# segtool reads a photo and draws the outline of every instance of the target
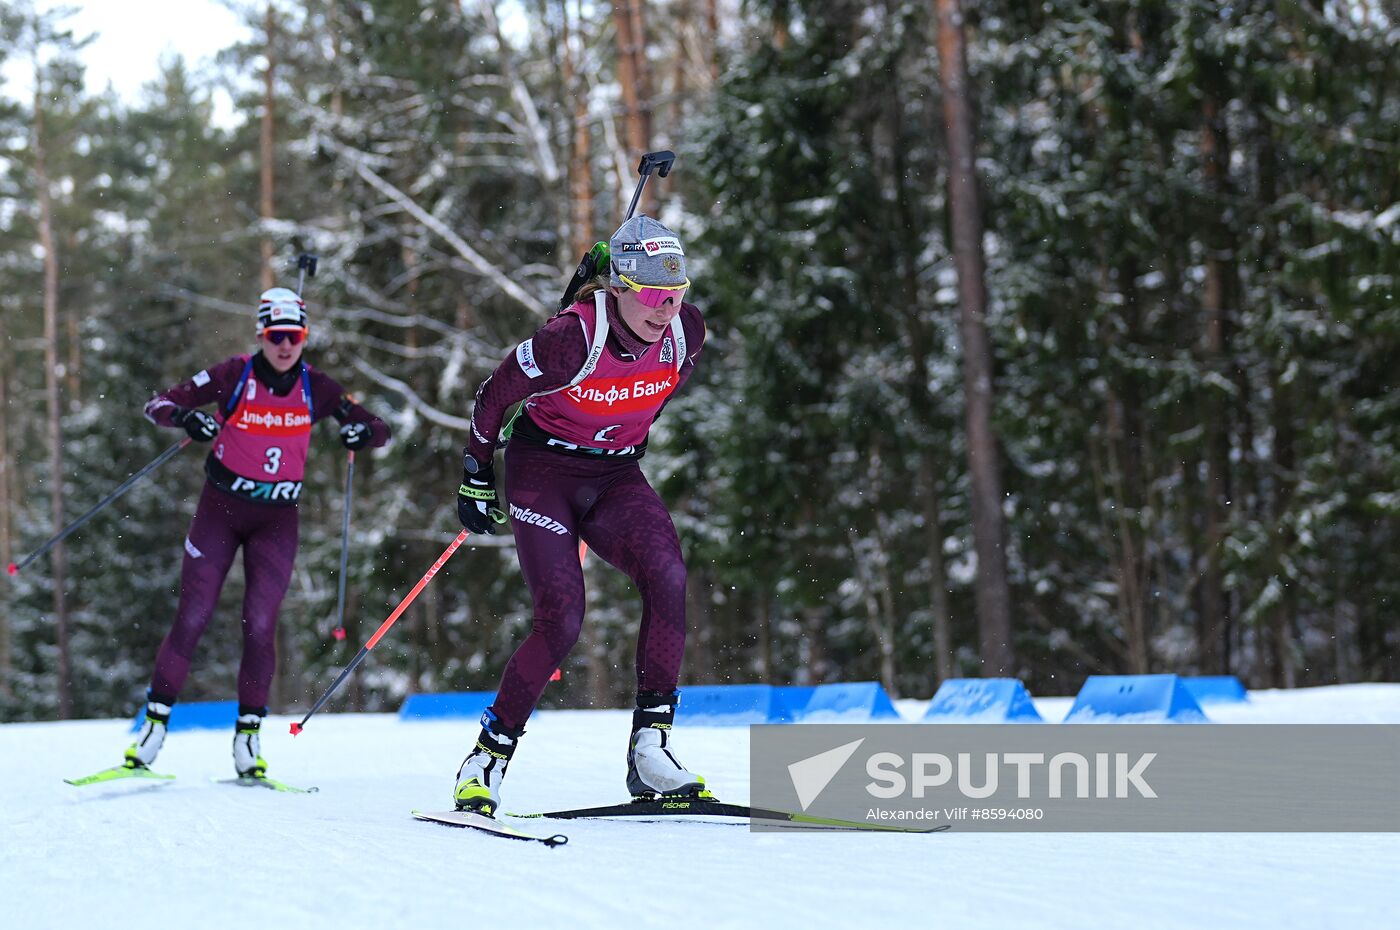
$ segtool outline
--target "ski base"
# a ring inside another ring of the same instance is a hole
[[[526,814],[511,813],[506,816],[522,818],[583,819],[594,818],[677,818],[701,816],[786,822],[802,828],[820,828],[872,832],[915,833],[921,834],[943,832],[951,827],[946,824],[931,827],[876,824],[726,803],[711,798],[662,797],[653,799],[640,799],[621,804]]]
[[[502,823],[479,813],[468,811],[449,811],[433,812],[413,810],[411,815],[419,820],[460,828],[467,828],[493,835],[516,840],[537,842],[551,848],[568,843],[568,837],[561,834],[547,836],[528,833]]]
[[[225,784],[246,787],[261,787],[284,793],[317,793],[320,789],[316,787],[303,788],[291,785],[266,777],[243,776],[226,779],[210,779],[217,784]]]
[[[176,776],[167,774],[158,773],[143,767],[132,767],[121,765],[99,771],[90,775],[74,779],[64,779],[65,783],[78,787],[124,779],[141,779],[163,781],[169,781],[174,780]]]

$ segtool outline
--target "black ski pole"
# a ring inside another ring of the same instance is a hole
[[[339,571],[336,624],[332,634],[335,640],[342,641],[346,638],[346,632],[343,625],[346,593],[346,580],[352,497],[352,485],[355,461],[355,452],[351,449],[347,454],[347,470],[343,506],[342,544]]]
[[[131,476],[106,497],[18,563],[11,562],[8,566],[8,574],[13,576],[37,558],[41,556],[87,522],[94,516],[121,496],[142,478],[164,463],[193,441],[190,437],[186,437],[169,447],[155,459]]]
[[[558,309],[562,311],[571,305],[577,292],[582,285],[600,273],[607,260],[608,248],[606,243],[600,242],[595,244],[581,260],[562,297]],[[623,222],[631,219],[646,185],[653,172],[663,178],[668,175],[676,157],[672,151],[663,151],[644,153],[638,166],[639,179]]]

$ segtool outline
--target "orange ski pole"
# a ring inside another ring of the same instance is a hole
[[[364,659],[388,630],[467,538],[469,534],[466,530],[462,530],[453,541],[359,651],[350,663],[300,722],[291,722],[290,731],[294,736],[300,733],[309,719],[321,708],[341,684]]]

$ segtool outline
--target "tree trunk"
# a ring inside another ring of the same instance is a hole
[[[881,680],[890,698],[900,697],[898,681],[896,643],[899,627],[899,618],[895,600],[896,587],[890,571],[891,548],[887,537],[884,515],[876,513],[876,538],[880,547],[881,557],[877,563],[879,600],[884,621],[884,634],[881,644]]]
[[[338,0],[329,0],[325,16],[329,34],[332,70],[334,77],[334,87],[332,91],[330,109],[333,118],[337,123],[344,116],[344,96],[339,69],[340,62],[344,55],[343,41],[338,21]]]
[[[47,478],[50,494],[52,530],[56,534],[64,527],[63,463],[58,332],[58,267],[52,224],[52,208],[47,170],[44,111],[40,77],[36,72],[35,79],[33,148],[39,215],[39,238],[44,257],[43,319],[44,323],[47,414],[49,447]],[[58,713],[61,720],[72,717],[71,666],[68,616],[65,595],[66,555],[64,545],[60,543],[51,550],[53,608],[58,652],[57,689]]]
[[[890,632],[882,616],[875,589],[875,580],[868,571],[861,570],[864,592],[863,600],[867,616],[867,627],[871,635],[875,639],[880,661],[880,674],[881,684],[892,697],[896,696],[895,687],[895,674],[893,658],[893,645]],[[854,531],[852,535],[852,556],[859,568],[864,560],[859,550],[855,545]]]
[[[266,230],[275,215],[274,210],[274,72],[275,66],[274,33],[275,26],[273,6],[270,2],[265,13],[266,54],[267,64],[264,76],[264,92],[260,139],[260,213],[264,226],[261,247],[262,266],[260,274],[261,288],[265,290],[274,286],[275,280],[274,265],[274,245]]]
[[[10,461],[8,446],[8,385],[9,371],[7,342],[0,341],[0,564],[8,566],[13,562],[13,547],[11,533]],[[7,597],[0,604],[0,698],[10,698],[11,652],[8,595],[7,587]]]
[[[781,51],[785,50],[789,41],[790,29],[790,19],[789,0],[779,0],[772,5],[771,14],[772,36],[771,44],[776,50]]]
[[[65,367],[67,403],[70,410],[76,410],[81,407],[81,382],[82,354],[80,324],[80,310],[73,309],[65,314],[66,321],[68,359]],[[71,236],[68,243],[70,252],[76,252],[78,245]]]
[[[712,87],[719,81],[720,63],[719,38],[720,32],[718,10],[718,0],[705,0],[705,11],[709,52],[708,63],[710,71],[710,82]]]
[[[963,21],[960,0],[935,0],[939,22],[939,61],[949,160],[949,199],[961,311],[960,330],[963,347],[963,369],[974,538],[977,555],[976,597],[983,671],[992,676],[1013,675],[1015,665],[1010,616],[1010,601],[999,455],[992,427],[993,397],[993,368],[985,320],[986,306],[981,211],[975,165],[975,139],[972,104],[969,98]]]
[[[566,1],[563,5],[563,54],[564,82],[569,98],[573,101],[571,147],[568,172],[571,209],[570,224],[571,240],[567,260],[572,262],[589,250],[595,238],[593,227],[593,193],[591,169],[591,139],[589,121],[587,88],[579,78],[577,62]],[[586,47],[585,35],[582,31],[584,20],[580,2],[578,21],[580,30],[576,40],[580,48]]]
[[[651,71],[647,55],[647,40],[641,12],[642,0],[617,0],[612,7],[619,48],[618,75],[624,106],[624,130],[629,162],[634,164],[650,149],[652,132],[652,106]],[[657,184],[648,184],[638,205],[637,212],[655,216]]]
[[[943,537],[941,526],[941,500],[937,478],[935,452],[926,449],[920,456],[920,468],[928,566],[928,591],[932,619],[936,681],[935,686],[945,680],[956,677],[946,570],[942,549]]]
[[[910,413],[921,430],[923,441],[918,456],[918,486],[922,509],[935,666],[936,684],[954,676],[954,658],[941,524],[941,509],[938,479],[940,461],[933,437],[937,434],[935,406],[929,388],[929,366],[933,351],[930,321],[934,309],[923,306],[924,289],[919,280],[920,255],[910,236],[899,238],[904,247],[897,251],[905,304],[912,310],[902,315],[910,365],[906,388]],[[904,111],[908,103],[902,90],[887,101],[886,110],[891,132],[884,144],[891,161],[889,172],[897,191],[896,214],[900,228],[915,229],[918,222],[913,206],[920,195],[910,189],[910,170],[902,141],[905,137]]]
[[[1274,476],[1270,518],[1272,522],[1273,577],[1281,587],[1277,602],[1268,611],[1267,623],[1272,687],[1295,688],[1298,684],[1294,647],[1298,600],[1288,569],[1290,554],[1298,540],[1287,519],[1297,483],[1295,446],[1296,436],[1292,418],[1294,409],[1292,388],[1276,371],[1273,376],[1272,416],[1274,428]]]
[[[1094,441],[1089,459],[1093,466],[1101,530],[1114,581],[1119,625],[1124,632],[1126,669],[1133,674],[1148,674],[1150,662],[1149,608],[1146,591],[1148,578],[1147,544],[1141,526],[1145,497],[1141,480],[1141,406],[1135,372],[1118,369],[1110,379],[1099,421],[1103,424],[1102,463]],[[1101,345],[1097,347],[1102,358],[1112,358],[1121,352],[1130,356],[1141,342],[1141,310],[1136,282],[1139,274],[1135,257],[1128,254],[1107,258],[1100,264],[1098,288],[1103,293],[1117,292],[1121,299],[1121,326],[1101,325],[1097,330]],[[1124,232],[1109,229],[1106,235],[1110,250]],[[1118,177],[1119,166],[1115,165],[1113,176]]]
[[[761,588],[757,591],[759,598],[755,611],[755,620],[757,624],[756,639],[757,655],[755,665],[756,677],[759,682],[777,684],[772,659],[772,596],[766,589]]]
[[[799,656],[800,668],[794,684],[820,685],[826,681],[829,668],[825,632],[827,619],[824,612],[809,606],[800,609],[801,617],[802,640],[799,644]]]
[[[693,0],[676,0],[674,7],[675,24],[673,37],[674,47],[670,49],[672,74],[669,94],[671,99],[670,124],[677,133],[685,126],[685,111],[689,89],[688,77],[691,65],[689,49],[694,33],[693,21],[694,17]]]
[[[1130,415],[1126,408],[1131,405],[1110,389],[1107,399],[1105,419],[1109,428],[1105,442],[1106,462],[1105,491],[1112,503],[1114,522],[1109,531],[1117,540],[1115,556],[1120,620],[1126,631],[1130,673],[1147,674],[1149,670],[1149,639],[1145,584],[1145,563],[1135,521],[1142,508],[1136,494],[1136,469],[1130,450],[1133,441],[1126,423]]]
[[[1207,386],[1209,394],[1203,407],[1205,435],[1204,517],[1204,562],[1201,583],[1199,638],[1201,671],[1206,674],[1228,674],[1230,666],[1229,643],[1230,614],[1223,576],[1223,548],[1227,533],[1229,497],[1229,461],[1228,402],[1219,396],[1217,387]],[[1234,270],[1229,232],[1221,219],[1211,223],[1205,233],[1207,250],[1204,295],[1205,326],[1204,343],[1205,368],[1224,377],[1228,359],[1230,306],[1238,290],[1232,284]],[[1215,206],[1223,210],[1227,193],[1229,148],[1220,101],[1208,93],[1203,103],[1202,153],[1206,186]]]

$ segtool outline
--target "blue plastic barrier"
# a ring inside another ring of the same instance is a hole
[[[785,685],[783,686],[773,686],[773,694],[770,706],[768,723],[792,723],[800,719],[805,711],[815,691],[815,686]]]
[[[1043,722],[1022,682],[1013,678],[992,678],[988,679],[950,679],[943,682],[927,708],[923,720],[929,722],[967,722],[988,723],[1011,722]]]
[[[238,717],[238,702],[234,700],[223,701],[176,703],[173,707],[167,728],[169,732],[200,729],[232,729]],[[143,704],[133,721],[130,731],[137,732],[145,721],[145,705]]]
[[[1239,703],[1248,701],[1247,691],[1242,683],[1236,676],[1227,675],[1223,676],[1202,676],[1184,677],[1182,680],[1186,688],[1198,704],[1217,703]]]
[[[1088,676],[1064,722],[1208,722],[1208,718],[1177,675]]]
[[[876,720],[884,719],[899,720],[900,716],[880,682],[857,682],[853,683],[830,683],[817,686],[798,720],[813,723]]]
[[[401,720],[477,719],[494,700],[496,692],[449,692],[417,694],[411,695],[403,702],[398,715]]]
[[[680,688],[680,701],[677,708],[677,722],[690,725],[709,726],[738,726],[769,723],[774,699],[774,688],[766,684],[734,684],[730,685],[691,685]]]

